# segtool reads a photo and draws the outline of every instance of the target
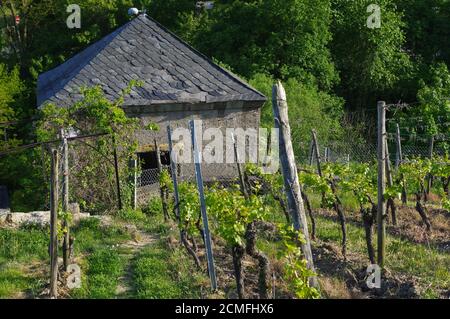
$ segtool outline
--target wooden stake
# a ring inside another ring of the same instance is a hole
[[[59,169],[59,161],[58,157],[59,155],[57,150],[52,150],[51,169],[51,195],[50,204],[50,264],[50,298],[57,298],[58,294],[57,288],[58,278],[58,241],[57,232],[58,234],[57,218],[59,202],[58,194],[59,176],[58,167]]]
[[[380,101],[377,106],[378,112],[378,198],[377,221],[377,225],[378,255],[377,261],[379,266],[383,267],[384,263],[385,253],[385,224],[386,206],[384,198],[385,188],[386,167],[385,162],[386,153],[385,142],[386,135],[385,122],[386,102]]]
[[[386,173],[387,183],[388,187],[392,187],[393,185],[393,180],[392,175],[390,158],[388,145],[387,140],[385,137],[385,150],[386,154],[385,155],[386,161],[385,159]],[[391,210],[392,222],[393,225],[397,225],[396,213],[396,209],[394,200],[393,198],[389,198],[387,202],[387,210],[389,209]]]
[[[237,146],[235,138],[234,133],[232,133],[232,138],[234,150],[236,164],[237,166],[240,184],[242,194],[247,200],[249,197],[249,193],[245,184],[245,182],[241,164],[237,148]]]
[[[68,143],[65,134],[64,130],[61,130],[61,137],[63,140],[63,198],[62,209],[65,214],[69,214],[69,164],[68,159],[69,161]],[[68,215],[63,221],[63,227],[65,230],[63,241],[63,263],[64,271],[67,271],[68,266],[70,262],[70,227]]]
[[[294,229],[303,233],[305,240],[301,247],[307,261],[307,265],[308,269],[315,271],[308,228],[307,219],[303,202],[300,185],[297,172],[297,168],[291,138],[291,133],[288,115],[288,106],[286,98],[286,93],[280,81],[272,88],[272,101],[275,125],[280,131],[279,148],[280,146],[280,158],[288,202],[288,206],[291,214],[294,225]],[[318,288],[317,278],[314,276],[309,278],[310,286]]]
[[[196,128],[195,121],[191,119],[190,124],[192,144],[194,154],[195,170],[196,174],[197,186],[198,190],[202,217],[204,229],[204,240],[206,248],[206,252],[208,268],[208,272],[210,277],[211,285],[213,291],[217,291],[217,282],[215,270],[211,238],[209,229],[209,225],[204,194],[203,184],[203,180],[201,167],[201,163],[200,152],[198,148],[196,137]]]
[[[402,151],[401,140],[399,124],[397,122],[396,125],[396,163],[395,165],[397,170],[403,159],[402,158]]]
[[[317,135],[315,130],[313,128],[312,133],[312,135],[314,147],[314,153],[316,158],[318,174],[321,178],[322,177],[321,164],[319,147],[317,139]]]

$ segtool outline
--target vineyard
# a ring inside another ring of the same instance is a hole
[[[178,299],[175,314],[201,309],[207,303],[223,302],[246,314],[250,304],[279,311],[282,300],[311,299],[310,306],[323,299],[450,299],[450,23],[450,0],[384,0],[375,1],[320,0],[229,0],[225,1],[157,0],[121,1],[79,0],[77,5],[58,0],[34,1],[0,0],[0,299]],[[158,301],[153,309],[166,306]]]
[[[59,220],[55,226],[50,220],[52,239],[63,244],[53,253],[63,252],[64,262],[56,267],[54,293],[63,298],[266,298],[447,298],[450,282],[448,249],[450,232],[449,209],[450,159],[446,156],[419,157],[399,156],[400,160],[391,163],[387,140],[383,142],[384,160],[359,162],[353,161],[332,161],[328,156],[322,157],[316,133],[312,130],[308,164],[296,162],[294,175],[287,175],[283,165],[278,172],[267,175],[262,165],[235,163],[238,177],[225,183],[218,179],[214,182],[202,183],[200,165],[196,165],[196,180],[179,180],[175,156],[171,156],[171,166],[159,165],[157,193],[135,209],[130,202],[114,213],[73,223],[73,214],[62,211],[54,218]],[[18,229],[0,228],[1,259],[6,261],[0,279],[0,297],[40,298],[52,293],[52,280],[48,283],[46,244],[48,240],[48,226],[23,225]],[[63,269],[71,262],[81,266],[79,286],[69,289],[61,283],[71,283],[73,273]],[[381,265],[381,284],[377,287],[370,287],[368,265]],[[64,200],[65,187],[54,186],[51,199],[56,200],[60,191]],[[385,189],[380,197],[380,162],[384,175],[382,185]],[[281,162],[290,158],[288,145],[284,154],[281,146]],[[67,169],[55,163],[52,182],[60,169]],[[298,179],[298,197],[290,178]],[[32,259],[32,266],[24,266],[23,261]],[[194,137],[195,124],[191,121],[191,132]],[[169,141],[172,148],[171,130],[168,126]],[[381,217],[379,212],[380,202],[384,213]],[[52,164],[59,159],[56,151]],[[93,202],[83,208],[95,207]],[[194,151],[198,152],[194,139]],[[51,201],[51,207],[59,207]],[[68,241],[71,245],[66,252]],[[236,160],[238,155],[235,143]]]

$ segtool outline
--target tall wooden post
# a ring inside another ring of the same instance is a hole
[[[64,214],[69,214],[69,168],[68,157],[69,155],[67,138],[65,134],[64,130],[61,130],[61,137],[63,140],[63,197],[62,210],[66,213]],[[65,230],[63,241],[63,263],[64,271],[67,271],[67,268],[70,262],[70,228],[69,219],[67,216],[63,221],[63,227]]]
[[[396,123],[396,161],[395,165],[396,169],[397,170],[403,159],[402,157],[402,153],[401,138],[399,125],[400,124]]]
[[[316,131],[313,128],[312,133],[312,135],[314,147],[314,153],[316,158],[318,174],[321,178],[322,177],[321,164],[319,147],[317,137]]]
[[[307,266],[310,270],[315,271],[308,228],[307,219],[303,202],[301,191],[293,149],[291,138],[291,133],[288,115],[288,106],[285,91],[280,81],[272,88],[272,99],[275,127],[280,130],[280,137],[279,141],[280,153],[280,158],[288,202],[288,206],[291,214],[294,225],[294,229],[304,234],[305,241],[300,245],[307,261]],[[317,277],[310,277],[309,281],[311,286],[318,288]]]
[[[217,282],[214,263],[213,253],[212,248],[212,244],[206,207],[203,185],[203,180],[201,166],[200,149],[199,151],[196,136],[196,128],[195,121],[191,119],[190,124],[192,144],[194,155],[195,168],[197,185],[199,196],[201,211],[204,229],[204,240],[206,248],[207,263],[208,267],[208,271],[210,278],[212,290],[215,291],[217,290]]]
[[[57,298],[58,294],[57,288],[58,278],[58,241],[57,232],[58,234],[57,218],[59,202],[58,190],[59,180],[59,174],[58,170],[59,166],[59,161],[58,157],[59,155],[57,150],[52,150],[51,166],[51,178],[50,221],[50,266],[50,298]]]
[[[385,143],[386,131],[385,124],[386,102],[380,101],[377,106],[378,112],[378,185],[378,190],[377,229],[378,256],[377,261],[379,266],[383,268],[385,255],[385,224],[386,206],[384,197],[385,189],[386,166],[385,163],[386,152]]]
[[[393,185],[393,180],[391,166],[390,155],[389,151],[388,142],[386,138],[385,139],[385,152],[386,152],[385,156],[386,160],[385,159],[386,173],[387,183],[388,187],[392,187]],[[393,198],[389,198],[387,202],[387,210],[390,209],[391,211],[392,223],[393,225],[397,225],[396,213],[396,209],[394,200]]]
[[[118,158],[117,151],[117,147],[115,137],[116,136],[112,135],[113,148],[114,164],[115,171],[116,185],[117,194],[118,198],[118,202],[119,210],[122,210],[123,208],[121,194],[120,182],[119,169]]]
[[[235,138],[234,133],[232,133],[232,139],[235,157],[236,164],[237,166],[240,184],[241,191],[245,198],[248,199],[249,197],[249,193],[245,184],[244,175],[240,161],[239,155],[238,153],[237,146]]]

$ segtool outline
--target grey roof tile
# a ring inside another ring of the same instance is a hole
[[[133,89],[130,95],[125,97],[125,105],[150,105],[156,103],[219,102],[243,100],[248,101],[265,101],[265,97],[236,76],[220,67],[198,52],[151,18],[145,15],[140,15],[76,55],[59,66],[39,76],[38,81],[38,107],[50,101],[64,107],[81,99],[79,92],[81,86],[101,85],[107,97],[111,99],[117,98],[119,94],[128,84],[131,79],[142,80],[144,83],[143,87]]]

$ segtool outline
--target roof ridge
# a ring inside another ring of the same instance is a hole
[[[213,67],[217,69],[226,75],[230,76],[230,77],[246,87],[247,88],[265,98],[264,94],[263,94],[254,88],[247,82],[231,71],[221,66],[216,63],[210,58],[196,49],[186,41],[184,40],[169,29],[147,14],[138,15],[138,19],[141,15],[142,16],[152,21],[159,27],[168,33],[195,53],[210,63]]]
[[[148,15],[143,14],[117,28],[97,41],[93,42],[61,64],[39,75],[37,83],[37,100],[38,106],[51,102],[62,105],[68,105],[81,98],[78,89],[82,86],[101,85],[108,99],[116,99],[119,90],[132,79],[141,79],[145,83],[142,87],[132,91],[126,102],[132,105],[134,101],[142,105],[156,104],[166,100],[175,103],[207,103],[231,101],[266,101],[265,96],[231,71],[219,65]]]

